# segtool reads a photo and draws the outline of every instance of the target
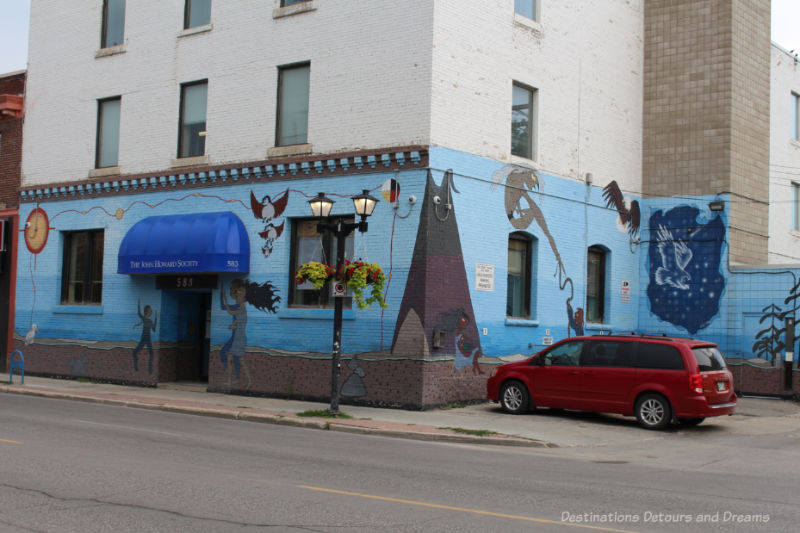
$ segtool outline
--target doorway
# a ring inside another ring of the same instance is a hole
[[[193,381],[207,383],[209,374],[210,335],[211,309],[212,296],[210,292],[176,291],[178,310],[177,315],[178,321],[177,328],[179,349],[177,361],[176,377],[177,381]]]

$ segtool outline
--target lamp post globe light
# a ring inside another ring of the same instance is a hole
[[[344,264],[345,246],[346,237],[356,229],[363,233],[367,231],[368,227],[367,219],[373,212],[378,200],[370,195],[368,190],[363,190],[361,194],[352,197],[356,214],[360,217],[360,221],[354,223],[348,222],[341,218],[330,219],[330,214],[334,201],[327,197],[321,192],[309,201],[313,216],[321,220],[316,227],[318,233],[323,234],[328,232],[336,238],[337,247],[336,256],[336,271],[339,272]],[[329,413],[333,415],[339,415],[339,382],[341,351],[342,303],[343,295],[334,295],[334,318],[332,356],[331,397]]]

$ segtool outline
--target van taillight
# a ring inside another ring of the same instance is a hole
[[[689,376],[689,384],[691,390],[697,393],[703,393],[703,382],[701,374],[693,374]]]

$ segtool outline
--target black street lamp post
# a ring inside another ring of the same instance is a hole
[[[336,256],[336,273],[340,272],[344,264],[346,237],[356,229],[363,233],[367,231],[368,227],[367,219],[372,213],[378,200],[368,194],[368,190],[363,190],[362,194],[352,197],[356,214],[362,218],[358,223],[347,222],[340,217],[332,221],[328,220],[334,202],[322,193],[309,201],[314,217],[326,220],[317,224],[317,232],[321,234],[328,232],[336,238],[337,245]],[[342,312],[342,299],[344,295],[336,294],[334,298],[334,317],[332,359],[331,394],[330,414],[339,415],[339,382],[341,351]]]

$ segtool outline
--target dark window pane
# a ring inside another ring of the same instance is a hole
[[[62,272],[62,284],[61,303],[66,304],[99,304],[102,300],[103,250],[104,234],[103,230],[92,230],[90,231],[68,232],[64,234],[64,246]]]
[[[210,24],[211,8],[211,0],[186,0],[184,28],[191,28]]]
[[[284,7],[293,5],[310,1],[312,0],[281,0],[281,6]]]
[[[205,155],[206,110],[207,106],[207,82],[181,86],[181,120],[179,138],[179,146],[178,157],[190,157]]]
[[[279,74],[278,118],[276,146],[284,146],[307,143],[310,70],[310,65],[304,65],[288,68],[281,68]]]
[[[562,366],[579,366],[580,358],[584,343],[584,341],[570,341],[556,346],[544,355],[543,365]]]
[[[630,342],[600,341],[592,341],[590,344],[581,366],[618,367],[629,367],[633,366],[633,349],[636,343]]]
[[[605,270],[605,253],[602,249],[595,247],[590,247],[587,256],[587,278],[586,317],[587,322],[602,323],[604,318],[604,304],[605,282],[606,273]]]
[[[293,220],[292,225],[292,260],[291,271],[292,277],[302,263],[313,261],[335,266],[336,262],[336,255],[337,239],[329,233],[323,234],[317,233],[317,219]],[[290,298],[291,306],[298,307],[332,308],[334,304],[330,283],[317,291],[310,281],[298,286],[292,278],[290,285]],[[345,259],[353,260],[353,233],[345,238]],[[352,303],[352,297],[344,297],[343,308],[350,308]],[[354,218],[349,218],[347,222],[353,222]]]
[[[101,48],[109,47],[119,45],[123,43],[124,35],[125,0],[105,0],[103,11],[103,24],[101,42]]]
[[[532,159],[533,135],[533,94],[531,90],[517,85],[513,85],[512,102],[512,118],[511,129],[512,141],[511,154],[525,158]]]
[[[706,371],[714,371],[723,370],[726,368],[726,364],[720,351],[714,347],[705,347],[703,348],[695,348],[692,350],[701,372]]]
[[[508,246],[507,300],[507,316],[511,317],[528,318],[530,314],[531,255],[531,241],[521,236],[513,235],[509,237]]]
[[[98,112],[97,150],[96,159],[96,168],[112,167],[118,165],[118,157],[121,99],[116,98],[99,101]]]
[[[638,343],[637,367],[651,369],[665,369],[680,370],[684,368],[683,361],[678,349],[674,347],[661,344],[649,343]]]

